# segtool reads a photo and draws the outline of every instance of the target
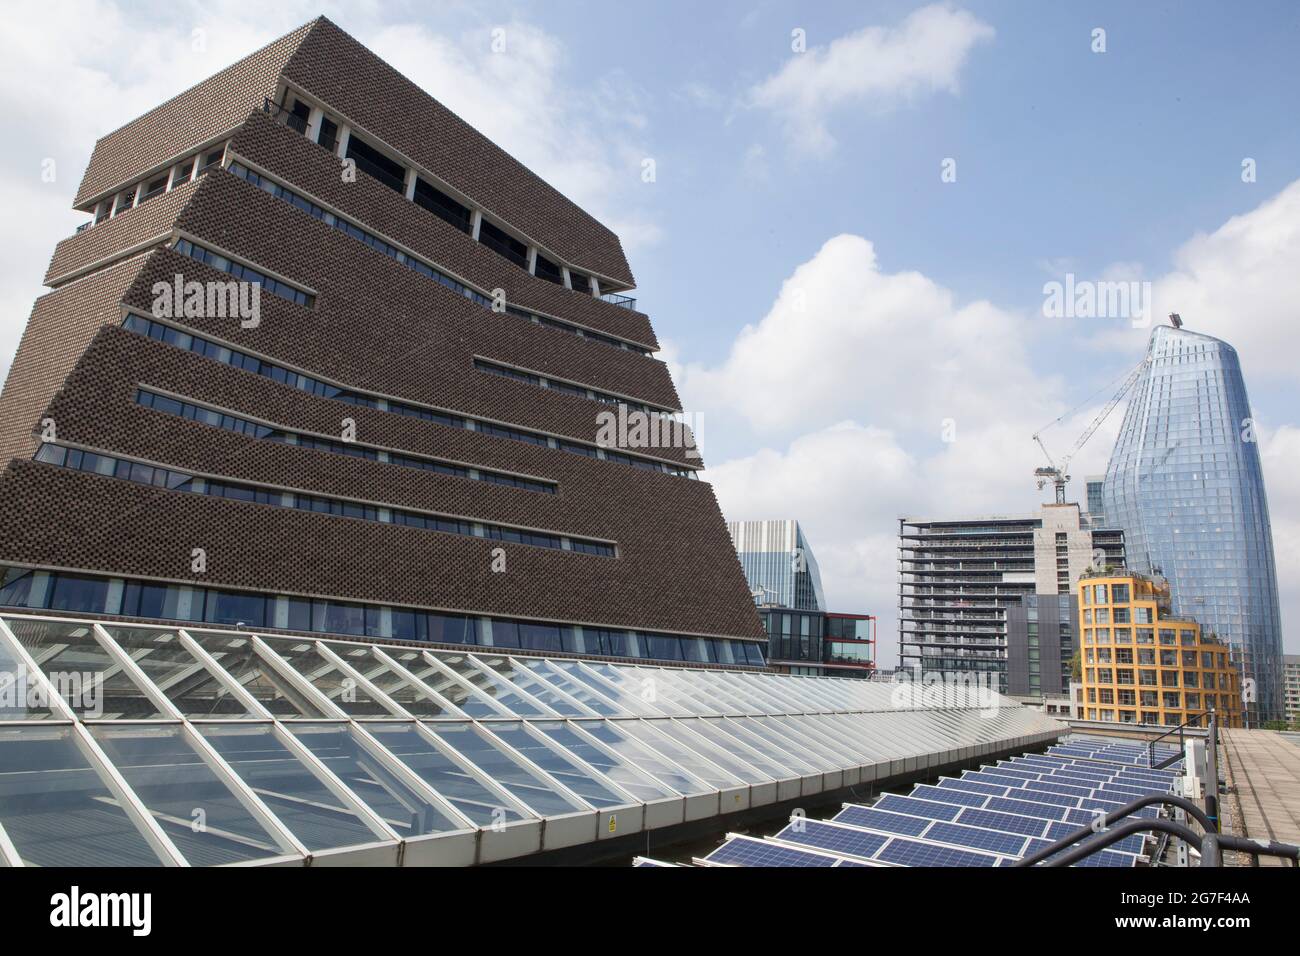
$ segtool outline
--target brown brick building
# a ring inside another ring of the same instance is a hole
[[[382,638],[760,666],[765,636],[710,485],[694,479],[701,464],[686,429],[665,417],[681,409],[649,320],[625,295],[635,282],[616,236],[330,22],[319,18],[98,141],[74,204],[92,220],[57,247],[0,399],[0,606]]]

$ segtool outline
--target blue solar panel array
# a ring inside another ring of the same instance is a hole
[[[1028,754],[913,787],[909,795],[884,794],[871,806],[848,804],[830,821],[795,819],[778,833],[764,839],[734,834],[717,850],[697,862],[707,865],[772,866],[892,865],[909,866],[1004,866],[1039,850],[1144,795],[1171,792],[1178,769],[1152,770],[1146,746],[1087,738],[1071,738],[1041,754]],[[1137,865],[1147,838],[1139,833],[1126,838],[1076,864],[1080,866],[1127,867]],[[1155,763],[1174,755],[1175,751],[1158,747]],[[1135,816],[1155,817],[1156,808],[1143,808]]]

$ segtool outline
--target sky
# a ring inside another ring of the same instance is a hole
[[[95,139],[319,13],[327,15],[620,234],[687,412],[695,418],[711,484],[728,519],[799,518],[817,555],[832,610],[878,614],[881,664],[896,662],[897,517],[1027,513],[1051,495],[1034,487],[1038,429],[1054,457],[1067,453],[1144,351],[1153,318],[1177,311],[1189,328],[1224,338],[1238,349],[1262,446],[1288,651],[1300,653],[1300,384],[1294,357],[1300,263],[1300,7],[1292,3],[1060,2],[591,3],[576,1],[442,3],[45,0],[7,4],[0,102],[8,133],[0,158],[0,366],[7,369],[55,243],[85,219],[70,206]],[[1146,317],[1049,314],[1045,289],[1070,275],[1076,283],[1133,282]],[[1102,472],[1123,412],[1121,404],[1073,459],[1071,499],[1082,499],[1082,476]]]

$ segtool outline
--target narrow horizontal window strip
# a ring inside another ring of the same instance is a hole
[[[271,195],[288,203],[415,271],[443,285],[454,292],[491,311],[496,311],[492,298],[445,273],[432,264],[408,254],[370,232],[332,213],[300,194],[235,162],[228,167],[230,172]],[[512,316],[553,328],[613,347],[647,356],[652,354],[651,350],[643,346],[550,317],[537,315],[514,306],[506,306],[505,311]]]
[[[242,417],[177,399],[141,388],[137,392],[136,403],[152,409],[255,438],[396,465],[417,470],[520,488],[524,490],[548,494],[557,493],[554,485],[501,473],[485,472],[464,466],[382,450],[357,443],[331,439],[261,424]]]
[[[186,239],[178,239],[173,247],[176,251],[191,258],[204,263],[217,270],[232,275],[237,279],[257,285],[282,298],[308,308],[314,307],[315,297],[290,285],[228,258]]]
[[[553,441],[546,435],[377,397],[332,385],[172,326],[128,312],[122,324],[125,329],[234,367],[255,373],[320,397],[331,398],[351,404],[419,419],[454,428],[479,432],[544,447],[551,447],[592,458],[603,457],[596,447],[569,441]],[[666,473],[678,477],[694,477],[693,469],[676,468],[666,463],[605,451],[604,459],[651,471]],[[489,477],[486,472],[482,480],[508,484],[510,476]]]
[[[429,611],[424,609],[195,586],[139,579],[1,566],[0,607],[107,615],[188,623],[242,624],[250,629],[276,629],[350,636],[628,658],[757,667],[766,667],[762,644],[738,639],[675,635],[600,626],[561,624],[531,620]]]
[[[244,482],[199,477],[160,465],[148,464],[45,442],[38,450],[35,460],[60,467],[116,478],[163,489],[388,524],[557,550],[570,550],[591,556],[616,557],[615,546],[609,543],[474,521],[466,518],[433,515],[384,505],[368,504],[303,492],[275,489]]]
[[[389,411],[399,411],[392,404],[364,398],[315,379],[263,361],[255,357],[152,320],[129,313],[122,325],[128,330],[229,365],[287,384],[321,397],[337,399],[352,404]],[[541,493],[554,494],[557,490],[555,483],[430,459],[418,458],[415,467],[451,475],[521,488]],[[455,427],[463,427],[459,419],[428,413],[429,420],[442,421]]]
[[[573,383],[557,380],[537,373],[525,371],[479,358],[475,358],[474,362],[476,369],[491,374],[513,379],[533,386],[593,400],[605,404],[622,405],[645,414],[671,415],[669,410]]]

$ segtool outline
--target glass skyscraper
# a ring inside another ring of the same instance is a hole
[[[1162,574],[1170,584],[1173,613],[1193,618],[1229,644],[1240,661],[1245,678],[1255,678],[1257,703],[1251,710],[1257,720],[1282,717],[1282,644],[1274,554],[1259,451],[1246,390],[1235,350],[1220,339],[1162,325],[1151,334],[1147,367],[1134,387],[1105,477],[1103,493],[1106,518],[1125,530],[1129,565],[1139,571]]]
[[[757,603],[811,611],[827,610],[818,564],[798,522],[793,520],[769,520],[765,521],[731,522],[728,526],[747,580]]]

